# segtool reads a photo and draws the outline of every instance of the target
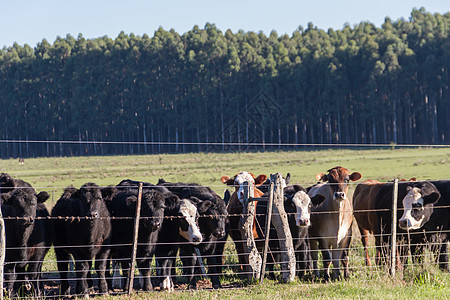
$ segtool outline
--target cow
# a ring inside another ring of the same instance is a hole
[[[448,270],[448,233],[450,226],[449,216],[450,214],[450,180],[432,180],[428,181],[408,182],[399,182],[398,187],[398,212],[397,216],[399,229],[398,230],[398,239],[403,240],[407,240],[413,254],[421,254],[425,245],[431,242],[431,246],[438,247],[437,259],[441,269]],[[391,232],[392,216],[391,217],[393,183],[386,183],[379,192],[376,198],[377,220],[381,227],[376,232],[376,245],[385,245],[389,244]],[[382,253],[390,253],[389,248]],[[405,262],[406,255],[404,255],[402,262]],[[406,250],[402,250],[401,254],[405,254]]]
[[[32,224],[9,220],[5,221],[6,227],[6,231],[9,232],[9,242],[15,244],[11,239],[16,234],[18,235],[25,234],[18,240],[27,241],[27,245],[22,249],[8,249],[7,252],[9,257],[19,254],[23,258],[20,263],[15,265],[15,274],[17,274],[17,281],[14,288],[16,291],[23,282],[30,282],[36,296],[40,294],[40,277],[43,260],[51,245],[52,235],[52,229],[48,219],[49,213],[44,203],[49,197],[48,192],[40,192],[38,195],[33,187],[28,183],[22,180],[13,178],[9,175],[5,173],[0,173],[0,192],[3,193],[2,200],[2,204],[6,205],[1,209],[6,211],[7,215],[25,218],[28,218]],[[34,198],[36,198],[36,204],[34,204]],[[31,229],[30,235],[28,235]]]
[[[182,199],[177,202],[173,202],[169,207],[166,203],[165,218],[158,236],[158,242],[155,251],[156,264],[158,269],[158,278],[160,282],[160,287],[162,290],[173,291],[174,287],[172,277],[175,270],[175,259],[181,243],[186,243],[194,245],[199,245],[202,241],[202,236],[198,224],[199,213],[196,204],[189,199]]]
[[[88,297],[88,280],[90,269],[95,258],[95,268],[98,275],[99,282],[98,287],[101,294],[108,294],[108,288],[105,276],[106,265],[110,252],[111,224],[109,212],[103,199],[100,187],[94,183],[85,183],[79,190],[73,187],[69,187],[65,189],[62,195],[53,208],[51,213],[54,230],[54,238],[53,242],[56,256],[58,269],[61,280],[61,293],[65,295],[70,295],[70,288],[68,277],[70,255],[72,255],[74,260],[77,279],[76,284],[76,293]]]
[[[368,179],[357,185],[353,194],[353,210],[354,217],[357,222],[358,227],[361,234],[361,240],[365,254],[365,262],[367,266],[372,266],[372,263],[369,254],[368,248],[369,238],[379,227],[376,210],[376,197],[384,183],[376,180]],[[380,247],[376,247],[376,260],[379,261],[380,257]],[[409,179],[409,181],[418,181],[415,177]],[[406,181],[404,178],[400,181]]]
[[[357,172],[350,173],[348,169],[338,166],[327,171],[327,173],[318,173],[315,178],[323,182],[310,188],[308,194],[311,198],[319,194],[326,198],[319,206],[311,208],[311,225],[309,229],[309,233],[314,272],[316,276],[319,276],[319,271],[317,267],[318,253],[318,248],[322,252],[325,271],[325,280],[330,280],[330,264],[333,263],[333,277],[337,279],[340,275],[340,261],[342,261],[344,268],[344,277],[349,277],[348,260],[348,249],[351,239],[351,228],[353,217],[352,202],[348,195],[348,186],[350,181],[356,181],[361,178],[361,174]]]
[[[365,254],[365,262],[367,266],[372,266],[368,249],[368,246],[370,234],[374,233],[378,227],[377,216],[375,209],[376,196],[384,183],[374,180],[368,179],[358,184],[355,189],[353,196],[353,202],[354,216],[361,234],[361,240]],[[380,257],[378,253],[376,257]],[[377,254],[379,249],[377,247]]]
[[[144,189],[142,194],[141,207],[138,236],[138,242],[136,260],[141,277],[143,277],[143,290],[148,291],[153,289],[150,276],[150,267],[159,233],[163,221],[165,205],[165,196],[160,191]],[[120,262],[124,277],[128,278],[131,265],[131,259],[133,238],[134,220],[135,219],[138,194],[138,189],[123,189],[114,195],[111,201],[107,205],[110,213],[113,218],[111,222],[112,226],[111,247],[111,258]],[[124,290],[129,290],[128,281],[127,280]]]
[[[218,252],[220,247],[219,243],[224,243],[226,220],[227,222],[227,213],[225,201],[211,189],[194,183],[170,183],[160,178],[158,184],[166,187],[172,192],[181,198],[188,198],[196,203],[199,214],[199,218],[198,222],[203,239],[201,243],[196,246],[186,243],[181,244],[180,249],[180,254],[183,258],[183,271],[189,282],[189,287],[196,288],[196,282],[195,273],[199,272],[198,264],[202,258],[197,256],[195,248],[198,249],[202,257],[206,257],[208,268],[208,274],[210,277],[214,288],[220,288],[220,282],[219,275],[221,271],[221,256]]]
[[[310,249],[308,229],[311,224],[310,219],[311,207],[319,205],[325,198],[321,195],[317,195],[311,199],[304,188],[296,184],[285,187],[283,191],[284,195],[283,205],[288,218],[289,229],[291,233],[296,259],[296,274],[299,278],[303,278],[306,272],[310,267],[311,258],[310,257]],[[279,240],[275,228],[271,226],[269,238],[269,247],[271,252],[268,256],[269,277],[273,275],[273,267],[276,261],[280,261],[280,249]],[[267,202],[261,201],[257,208],[257,215],[258,229],[262,230],[261,237],[265,232],[266,228],[265,219],[266,221]],[[257,240],[258,251],[262,251],[262,244],[263,240]],[[268,198],[268,192],[260,198]],[[289,173],[285,180],[289,184]]]
[[[244,191],[244,185],[248,183],[248,196],[252,198],[260,198],[263,194],[258,188],[258,186],[264,183],[268,175],[262,174],[256,177],[251,173],[245,171],[241,171],[232,178],[226,175],[221,177],[221,182],[229,186],[234,186],[235,190],[232,195],[227,205],[227,208],[230,231],[229,233],[235,245],[241,269],[248,264],[245,254],[244,241],[240,230],[239,229],[239,225],[243,211]],[[256,240],[259,236],[257,232],[256,224],[254,222],[253,227],[253,235]],[[256,200],[256,206],[258,206],[258,202]]]

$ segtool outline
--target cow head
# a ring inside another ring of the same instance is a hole
[[[181,236],[187,240],[192,244],[197,245],[202,242],[202,236],[199,229],[197,221],[198,217],[198,211],[196,206],[188,199],[182,199],[180,202],[179,213],[180,219],[180,223],[179,232]]]
[[[339,166],[329,169],[327,174],[323,173],[316,174],[316,179],[324,182],[328,182],[332,191],[333,197],[334,200],[341,201],[347,199],[348,185],[350,181],[354,181],[358,180],[362,177],[360,173],[354,172],[350,174],[349,170]]]
[[[255,197],[255,186],[258,186],[264,183],[267,178],[267,175],[262,174],[256,177],[251,173],[242,171],[236,175],[232,179],[228,176],[222,176],[221,179],[222,183],[226,184],[230,186],[235,186],[236,191],[238,199],[241,204],[243,203],[244,193],[244,185],[248,183],[249,189],[249,197]]]
[[[16,217],[15,219],[9,220],[7,226],[13,227],[15,236],[22,246],[25,246],[34,227],[34,223],[36,216],[36,211],[38,202],[38,198],[34,190],[35,189],[16,189],[8,193],[4,193],[1,195],[2,201],[2,210],[4,210],[3,206],[7,206],[5,216]]]
[[[291,202],[295,208],[295,216],[296,226],[301,227],[306,227],[311,225],[310,219],[311,207],[312,205],[316,206],[323,202],[325,198],[324,196],[318,194],[312,198],[307,194],[305,189],[299,185],[295,185],[286,192],[285,193],[287,203]]]
[[[429,182],[423,182],[412,186],[408,186],[407,189],[408,193],[402,200],[404,211],[402,216],[399,221],[400,228],[407,230],[413,230],[418,229],[424,225],[429,219],[433,211],[433,204],[437,202],[441,195],[435,186]]]
[[[150,232],[158,231],[161,227],[163,220],[164,216],[165,202],[165,198],[163,194],[158,191],[154,190],[147,190],[142,193],[141,208],[141,218],[140,223],[142,227],[146,228],[147,231]],[[126,198],[127,205],[132,207],[136,207],[137,199],[136,195],[131,195]]]
[[[197,205],[198,211],[200,216],[199,221],[200,228],[203,234],[208,235],[212,234],[214,237],[221,238],[225,236],[225,229],[227,218],[227,212],[225,202],[217,196],[217,199],[213,198],[204,201],[198,200]],[[190,197],[191,200],[196,197]]]
[[[94,183],[86,183],[78,190],[77,190],[73,196],[79,199],[79,216],[89,218],[90,221],[94,221],[99,218],[104,204],[100,187]]]

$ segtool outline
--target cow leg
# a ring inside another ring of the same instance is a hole
[[[140,274],[143,278],[143,282],[142,289],[145,291],[149,291],[153,290],[153,287],[151,281],[151,260],[147,258],[145,259],[141,259],[137,261],[137,263],[139,270]]]
[[[14,283],[16,279],[15,266],[17,264],[13,263],[9,263],[4,265],[4,288],[6,289],[8,297],[9,295],[10,297],[14,287]]]
[[[126,291],[130,290],[129,289],[129,280],[128,282],[129,273],[131,266],[131,262],[130,260],[122,259],[120,262],[120,263],[122,270],[123,277],[125,282],[123,290]]]
[[[309,246],[306,240],[299,245],[299,246],[296,252],[296,260],[297,274],[298,278],[302,279],[305,275],[310,266],[310,257]]]
[[[108,293],[108,285],[106,279],[106,272],[107,260],[109,256],[110,251],[108,250],[106,251],[100,252],[96,257],[95,262],[95,266],[96,272],[98,276],[98,280],[99,290],[100,294],[104,294]]]
[[[184,247],[180,247],[180,255],[183,265],[183,274],[187,279],[189,283],[189,288],[192,289],[196,289],[195,270],[195,268],[198,262],[198,258],[195,252],[193,247],[190,245],[185,245]]]
[[[330,272],[332,260],[333,256],[332,257],[332,252],[324,247],[323,247],[321,251],[323,258],[324,276],[325,281],[329,281],[331,279]],[[334,265],[334,260],[333,262],[333,267]]]
[[[448,244],[447,246],[448,241],[446,239],[441,241],[441,247],[439,253],[439,268],[446,271],[450,271],[449,267]]]
[[[69,263],[70,258],[69,254],[60,248],[56,246],[55,251],[55,252],[57,260],[57,265],[61,282],[61,289],[60,294],[63,295],[69,295],[70,293],[70,287],[68,279]]]
[[[79,257],[75,258],[76,261],[75,265],[77,281],[76,288],[77,286],[76,291],[78,295],[81,295],[85,297],[89,297],[88,288],[88,282],[87,282],[89,270],[89,262],[81,259],[82,258]]]
[[[367,266],[372,266],[368,248],[369,240],[369,231],[362,228],[363,227],[358,226],[361,234],[361,241],[364,249],[365,255],[365,262]]]
[[[208,268],[207,272],[211,280],[213,288],[220,288],[221,286],[220,280],[221,268],[221,258],[215,255],[209,255],[207,258],[207,262]]]
[[[315,276],[315,277],[319,278],[320,277],[320,273],[318,267],[318,243],[316,240],[312,240],[311,242],[310,240],[311,254],[312,261],[313,267],[313,272]]]

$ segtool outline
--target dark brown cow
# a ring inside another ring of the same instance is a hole
[[[364,248],[366,265],[370,266],[372,265],[367,247],[369,240],[369,236],[374,233],[378,225],[377,216],[375,209],[375,200],[378,192],[384,184],[378,181],[369,179],[357,185],[357,186],[353,195],[353,202],[354,216],[361,234],[361,241]]]
[[[235,243],[236,249],[241,267],[247,264],[245,255],[241,255],[245,253],[243,237],[239,229],[240,215],[243,211],[244,183],[249,183],[249,197],[256,198],[260,198],[263,194],[257,187],[265,182],[267,176],[263,174],[256,177],[251,173],[247,172],[240,172],[232,178],[228,176],[221,176],[221,182],[230,186],[235,186],[235,192],[232,194],[227,206],[227,210],[229,217],[230,232],[229,233]],[[255,239],[258,237],[255,224],[253,224],[253,235]]]
[[[321,204],[311,209],[311,226],[309,232],[311,247],[311,254],[313,261],[314,273],[319,277],[319,271],[317,267],[318,253],[318,249],[322,250],[325,272],[325,279],[329,281],[330,277],[329,268],[332,262],[334,269],[334,277],[338,278],[340,274],[339,266],[341,259],[344,265],[344,277],[349,276],[348,263],[348,249],[351,239],[351,228],[353,217],[352,203],[347,195],[349,182],[361,179],[361,174],[357,172],[351,173],[343,167],[338,166],[328,170],[328,174],[322,173],[316,174],[316,179],[324,182],[314,186],[309,190],[308,194],[311,198],[317,195],[321,195],[326,198]]]
[[[376,198],[377,194],[384,185],[385,184],[376,180],[369,179],[359,184],[358,184],[353,195],[353,202],[354,216],[361,234],[361,241],[364,248],[366,265],[371,266],[372,265],[368,251],[369,236],[379,229],[379,227],[376,210]],[[376,246],[376,258],[380,259],[380,248]],[[408,181],[416,181],[416,178],[412,178]],[[406,181],[405,178],[399,181]]]

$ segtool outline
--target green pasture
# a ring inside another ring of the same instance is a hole
[[[450,148],[433,148],[358,150],[345,149],[329,150],[257,152],[235,153],[202,153],[126,156],[39,158],[25,160],[25,165],[19,165],[16,159],[0,160],[0,171],[29,182],[39,191],[45,190],[53,196],[47,205],[50,210],[65,188],[70,185],[78,187],[87,182],[94,182],[101,186],[114,185],[127,178],[155,183],[161,178],[174,182],[194,182],[208,186],[221,195],[226,187],[219,181],[222,175],[232,176],[241,171],[249,171],[255,174],[291,173],[291,183],[297,183],[305,187],[316,182],[315,175],[339,165],[362,174],[362,180],[371,179],[386,181],[396,178],[407,179],[414,177],[420,180],[433,179],[450,179]],[[439,270],[431,264],[407,268],[403,273],[392,278],[384,268],[368,269],[364,267],[363,251],[355,230],[351,251],[351,279],[328,283],[314,282],[301,282],[282,284],[269,280],[260,285],[243,284],[242,288],[213,291],[183,291],[172,293],[157,292],[149,294],[137,294],[132,298],[182,299],[186,298],[199,299],[229,298],[284,299],[317,298],[342,299],[354,298],[389,299],[450,299],[450,274]],[[51,250],[44,266],[47,270],[56,270],[56,263],[52,262],[54,255]],[[237,278],[224,278],[223,282],[235,281]]]

